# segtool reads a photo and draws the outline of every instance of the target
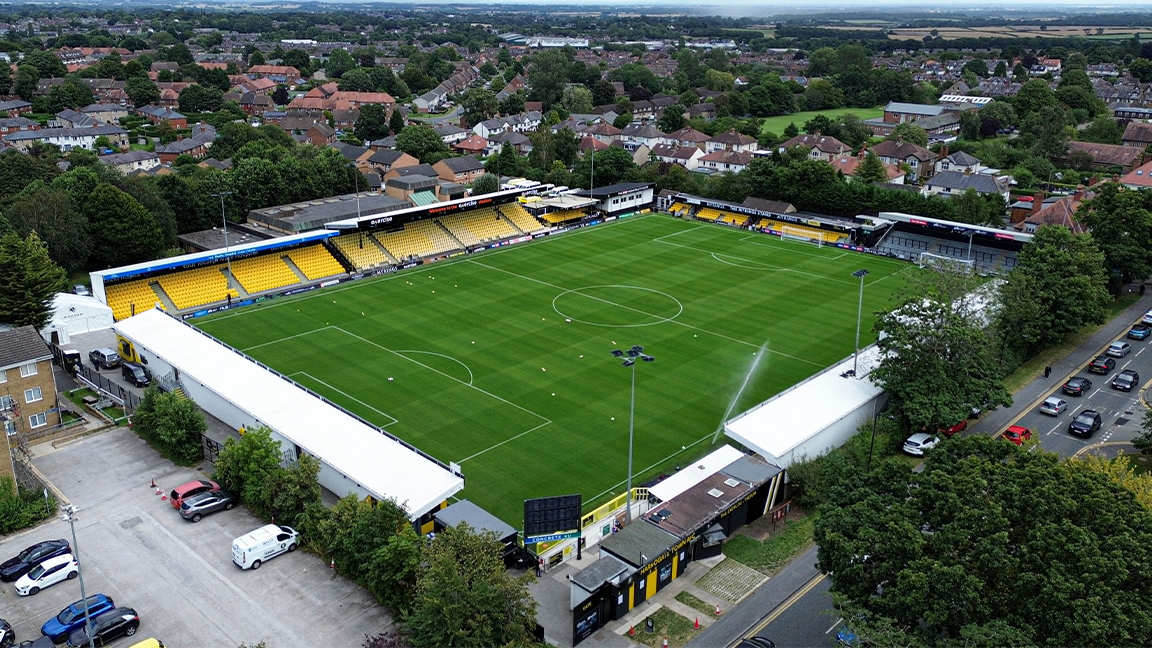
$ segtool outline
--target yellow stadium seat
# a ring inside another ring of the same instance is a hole
[[[239,296],[236,291],[228,287],[228,282],[222,270],[223,264],[210,266],[181,271],[155,278],[157,282],[179,311],[206,304],[225,300],[228,295]]]
[[[370,234],[350,233],[331,238],[330,242],[358,269],[363,270],[387,264],[392,262],[385,253],[374,241]]]
[[[699,219],[709,221],[714,221],[721,217],[721,212],[712,208],[703,208],[696,213],[696,217]]]
[[[501,213],[512,222],[512,224],[524,233],[533,233],[544,229],[544,225],[539,222],[530,214],[524,208],[519,202],[503,205],[498,208]]]
[[[231,266],[232,274],[240,283],[249,294],[257,294],[285,286],[299,283],[299,278],[283,261],[280,252],[271,253],[232,261]]]
[[[586,211],[579,209],[571,209],[548,213],[541,216],[545,221],[551,224],[557,224],[577,219],[586,215]]]
[[[344,273],[345,269],[331,254],[323,245],[313,245],[307,247],[294,249],[288,252],[288,256],[291,260],[309,280],[314,280]]]
[[[438,219],[454,236],[467,246],[475,246],[516,236],[520,233],[507,221],[500,217],[494,208],[488,207],[443,217]]]
[[[416,259],[460,249],[460,243],[433,220],[422,220],[406,224],[403,229],[393,232],[374,233],[374,235],[383,247],[398,260]]]
[[[151,286],[152,279],[142,279],[117,284],[105,285],[105,295],[108,306],[113,310],[114,319],[118,321],[155,307],[159,298]]]

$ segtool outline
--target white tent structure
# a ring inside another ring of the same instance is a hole
[[[53,302],[51,319],[41,331],[41,334],[47,342],[63,345],[68,343],[71,335],[86,333],[97,330],[111,328],[114,322],[112,309],[93,297],[61,292],[56,295]]]

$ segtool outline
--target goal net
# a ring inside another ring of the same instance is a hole
[[[795,240],[802,242],[814,244],[818,247],[822,247],[824,243],[823,239],[820,234],[811,229],[795,227],[785,225],[780,228],[781,239]]]
[[[969,259],[962,259],[926,252],[922,252],[919,256],[918,263],[919,267],[932,269],[940,271],[964,273],[971,272],[974,267],[974,262]]]

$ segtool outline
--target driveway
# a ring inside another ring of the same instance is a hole
[[[390,615],[363,588],[335,575],[319,557],[302,552],[281,555],[255,571],[242,571],[231,562],[231,540],[260,526],[261,522],[241,508],[208,516],[197,524],[187,523],[150,486],[151,478],[167,492],[175,485],[204,476],[192,469],[174,467],[128,429],[116,429],[34,457],[34,463],[79,509],[76,532],[87,595],[102,592],[112,597],[118,607],[133,607],[141,617],[140,638],[153,636],[172,646],[211,646],[225,648],[265,641],[270,648],[297,646],[360,646],[365,634],[376,634],[391,625]],[[36,638],[42,623],[81,595],[77,579],[53,586],[34,597],[19,598],[10,584],[0,587],[0,616],[13,624],[18,640]],[[67,524],[56,520],[0,542],[0,555],[4,560],[41,539],[72,538]]]

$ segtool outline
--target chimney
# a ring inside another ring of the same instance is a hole
[[[1097,176],[1093,176],[1087,180],[1087,185],[1090,187],[1095,185],[1098,181],[1098,177]]]
[[[1073,200],[1079,201],[1083,199],[1085,194],[1085,186],[1081,184],[1077,186],[1077,189]]]
[[[1035,215],[1041,211],[1043,207],[1044,194],[1041,192],[1035,192],[1031,210],[1031,215]]]
[[[939,159],[944,159],[948,157],[950,150],[949,145],[945,144],[939,154]]]

